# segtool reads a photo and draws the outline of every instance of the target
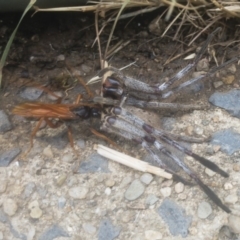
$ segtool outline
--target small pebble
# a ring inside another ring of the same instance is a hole
[[[125,177],[124,177],[122,181],[120,186],[121,188],[125,188],[130,182],[131,184],[132,178],[129,176]]]
[[[240,221],[240,217],[239,216],[231,215],[230,215],[228,219],[229,226],[234,232],[239,234],[240,232],[240,223],[239,225]]]
[[[161,188],[160,191],[163,196],[164,198],[165,196],[165,198],[170,196],[172,191],[173,190],[169,187],[163,187],[165,188]]]
[[[88,188],[84,187],[72,187],[74,188],[70,188],[68,191],[69,194],[72,198],[77,199],[85,199],[89,190]]]
[[[229,194],[231,195],[226,196],[224,200],[225,200],[226,204],[227,203],[235,204],[238,200],[238,196],[234,194]]]
[[[82,226],[85,232],[91,234],[91,235],[95,234],[97,229],[90,223],[84,223]]]
[[[156,202],[160,199],[153,194],[149,194],[151,195],[148,195],[145,201],[146,205],[149,205],[150,206],[156,203]]]
[[[71,153],[65,153],[62,157],[62,161],[64,162],[71,163],[75,160],[74,159]]]
[[[236,67],[236,66],[237,65],[234,64],[230,65],[227,69],[227,71],[233,74],[235,74],[237,70]]]
[[[225,190],[229,190],[233,189],[233,185],[231,183],[227,182],[224,184],[224,188]]]
[[[12,129],[12,125],[6,113],[2,110],[0,110],[0,133],[4,133]]]
[[[216,173],[208,168],[205,168],[205,172],[208,176],[213,177]]]
[[[157,231],[152,230],[148,230],[146,231],[145,232],[145,239],[148,240],[157,240],[162,239],[162,233]]]
[[[111,188],[107,187],[105,190],[105,194],[107,195],[110,195],[111,193]]]
[[[221,81],[216,81],[212,83],[214,84],[213,85],[215,89],[216,89],[222,86],[223,84],[223,82]]]
[[[140,178],[141,182],[147,184],[145,185],[149,185],[153,179],[153,176],[152,175],[148,173],[144,173]]]
[[[91,71],[91,67],[87,66],[86,64],[82,64],[81,67],[82,71],[86,73],[89,73]]]
[[[85,149],[86,145],[85,141],[82,139],[78,139],[76,142],[76,144],[79,148],[84,149]]]
[[[47,98],[52,101],[55,101],[63,97],[63,96],[62,92],[56,91],[52,93],[55,95],[49,94],[48,93]]]
[[[222,82],[226,84],[227,85],[229,85],[233,83],[235,79],[235,76],[233,75],[228,75],[230,76],[222,77]]]
[[[175,191],[176,193],[180,193],[184,191],[184,184],[180,182],[176,184],[175,187]]]
[[[115,181],[112,179],[107,179],[105,182],[105,186],[109,187],[113,187],[115,185]]]
[[[210,204],[207,202],[201,202],[198,206],[197,214],[199,218],[204,219],[208,217],[212,212],[212,208]]]
[[[56,57],[56,61],[64,61],[65,60],[65,56],[62,54],[61,54]]]
[[[178,197],[180,200],[184,200],[187,199],[187,195],[184,193],[180,193],[179,195],[178,193]]]
[[[62,195],[58,200],[58,208],[64,208],[65,205],[67,200],[66,201],[66,197],[65,199]]]
[[[15,157],[19,155],[21,151],[19,148],[13,148],[13,149],[6,151],[2,153],[0,153],[0,167],[7,167],[15,158]]]
[[[56,185],[59,187],[61,187],[65,182],[67,178],[67,174],[63,173],[59,175],[56,180]]]
[[[48,228],[49,229],[44,230],[44,231],[38,239],[39,240],[52,240],[56,238],[60,239],[60,237],[66,237],[64,238],[68,237],[68,238],[70,237],[68,233],[61,227],[57,225],[53,225]]]
[[[130,185],[126,191],[124,196],[125,196],[126,199],[131,201],[135,200],[141,196],[144,192],[145,190],[145,186],[137,179],[133,181]]]
[[[17,204],[14,200],[10,199],[6,199],[3,203],[3,209],[5,213],[9,216],[13,216],[16,212],[18,208]]]
[[[207,58],[204,58],[202,59],[198,62],[196,67],[197,71],[203,71],[208,72],[209,70],[209,62]]]
[[[39,207],[35,207],[31,209],[30,214],[31,218],[35,219],[39,219],[42,215],[42,211]]]
[[[233,165],[233,169],[235,172],[239,172],[240,170],[240,164],[236,163],[234,164]]]
[[[24,196],[27,198],[29,198],[35,190],[36,186],[37,185],[33,182],[29,182],[25,187],[24,192]]]
[[[44,148],[43,153],[45,156],[49,158],[53,158],[53,153],[51,147],[52,146],[47,146],[49,147]]]

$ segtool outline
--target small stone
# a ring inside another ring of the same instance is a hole
[[[110,189],[109,187],[105,189],[105,193],[106,195],[110,195],[111,193],[111,187]]]
[[[12,129],[12,125],[6,113],[2,110],[0,110],[0,133],[4,133]]]
[[[39,240],[52,240],[56,238],[60,239],[60,237],[66,237],[64,238],[68,237],[68,238],[70,237],[68,233],[61,227],[57,225],[53,225],[48,228],[48,229],[44,231],[38,239]]]
[[[148,173],[144,173],[141,177],[140,179],[142,183],[146,183],[144,184],[149,185],[153,179],[153,176],[152,175]]]
[[[125,177],[124,177],[122,181],[120,186],[121,188],[125,188],[130,182],[131,184],[132,178],[129,176]]]
[[[56,57],[56,61],[64,61],[65,60],[65,56],[62,54],[61,54]]]
[[[43,90],[38,88],[32,87],[28,87],[26,88],[22,88],[19,93],[20,97],[24,99],[32,101],[36,100],[42,95],[43,91]]]
[[[178,197],[180,200],[184,200],[187,199],[187,195],[184,193],[180,193],[179,195],[178,193]]]
[[[62,92],[58,91],[54,91],[53,94],[50,94],[50,92],[47,96],[48,99],[52,101],[56,101],[61,98],[63,97],[63,96]]]
[[[64,208],[65,205],[67,200],[66,201],[66,197],[65,199],[62,195],[58,200],[58,208]]]
[[[148,195],[145,201],[146,205],[149,205],[150,206],[156,203],[156,202],[160,199],[153,194],[149,194],[151,195]]]
[[[213,177],[216,173],[208,168],[205,168],[205,172],[208,176]]]
[[[233,169],[235,172],[239,172],[240,170],[240,164],[236,163],[234,164],[233,165]]]
[[[141,196],[143,194],[145,190],[145,186],[137,179],[133,181],[130,185],[126,191],[124,195],[126,199],[131,201],[135,200]]]
[[[204,58],[202,59],[198,62],[196,67],[197,71],[203,71],[208,72],[209,70],[209,62],[207,58]]]
[[[146,231],[145,232],[145,239],[148,240],[157,240],[162,239],[162,233],[157,231],[152,230],[148,230]]]
[[[115,181],[112,179],[107,179],[105,182],[105,186],[109,187],[113,187],[115,185]]]
[[[234,232],[239,234],[240,232],[240,223],[239,225],[240,221],[240,217],[239,216],[231,215],[230,215],[228,219],[229,226]]]
[[[198,206],[198,208],[197,213],[199,218],[204,219],[208,217],[212,212],[212,208],[210,204],[206,202],[201,202]]]
[[[62,160],[63,162],[72,163],[74,161],[73,157],[71,153],[67,153],[62,156]]]
[[[180,182],[176,184],[175,187],[175,191],[176,193],[180,193],[184,191],[184,184]]]
[[[118,237],[119,233],[120,235],[121,228],[119,227],[114,226],[110,220],[109,219],[105,219],[101,221],[98,232],[98,240],[112,240]]]
[[[234,64],[230,65],[227,69],[228,72],[232,74],[235,74],[237,70],[236,67],[236,66],[237,65]]]
[[[226,190],[230,190],[233,189],[233,185],[229,182],[226,182],[224,185],[224,189]]]
[[[9,216],[13,216],[16,212],[18,208],[17,204],[14,200],[10,199],[6,199],[3,203],[3,209],[5,213]]]
[[[39,207],[35,207],[31,209],[30,213],[30,217],[34,219],[39,219],[42,215],[42,211]]]
[[[29,198],[34,191],[35,191],[36,185],[34,182],[30,182],[25,186],[24,193],[25,198]]]
[[[97,229],[90,223],[84,223],[82,226],[85,232],[91,234],[91,235],[95,234]]]
[[[193,134],[193,129],[194,131],[193,126],[187,126],[187,127],[185,131],[188,136],[192,136]]]
[[[194,126],[194,131],[196,135],[200,136],[204,135],[204,129],[198,126],[196,126],[195,128]]]
[[[216,89],[222,86],[223,84],[223,82],[221,81],[216,81],[212,83],[214,84],[213,85],[215,89]]]
[[[84,187],[72,187],[74,188],[70,188],[68,192],[71,197],[75,199],[85,199],[89,190],[88,188]]]
[[[91,71],[91,67],[87,66],[86,64],[82,64],[81,67],[82,71],[86,73],[89,73]]]
[[[228,75],[230,76],[222,77],[223,84],[224,83],[228,85],[232,84],[235,79],[235,76],[233,75]]]
[[[61,187],[65,182],[67,178],[67,174],[63,173],[59,176],[58,177],[56,180],[56,185],[59,187]]]
[[[2,153],[0,153],[0,167],[7,167],[15,158],[19,153],[20,155],[21,150],[19,148],[15,148],[10,150],[9,150]]]
[[[226,197],[224,198],[226,199],[224,199],[226,203],[228,203],[235,204],[238,200],[238,196],[234,194],[231,194]]]
[[[164,198],[165,196],[165,198],[170,196],[172,191],[173,190],[169,187],[163,187],[165,188],[161,188],[160,191],[163,196]]]
[[[76,142],[76,144],[79,148],[84,149],[86,145],[85,141],[82,139],[78,139]]]
[[[51,146],[47,146],[49,147],[44,148],[43,153],[45,156],[49,158],[53,158],[53,153],[51,149]]]

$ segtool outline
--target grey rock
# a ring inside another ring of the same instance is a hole
[[[153,176],[149,173],[144,173],[141,177],[141,179],[140,177],[141,182],[146,183],[144,184],[149,185],[153,179]]]
[[[5,213],[9,216],[11,216],[15,215],[16,212],[18,208],[17,204],[15,200],[8,198],[10,199],[5,199],[5,201],[3,203],[3,209]]]
[[[217,92],[211,95],[210,99],[209,97],[209,102],[218,107],[224,108],[226,110],[233,116],[239,118],[240,118],[240,90],[238,90],[234,89],[227,92],[221,93],[223,92]]]
[[[88,188],[81,186],[77,187],[74,187],[69,189],[68,192],[71,197],[75,199],[85,199],[89,190]]]
[[[233,233],[231,229],[230,230],[229,226],[225,226],[225,224],[219,231],[218,240],[225,240],[229,239],[236,240],[238,239],[235,233]]]
[[[126,191],[124,195],[126,199],[131,201],[135,200],[141,196],[143,194],[145,190],[145,186],[137,179],[133,181],[130,185]]]
[[[36,100],[42,95],[43,91],[43,90],[36,88],[32,87],[28,87],[26,88],[22,88],[19,93],[19,96],[24,99],[32,101]]]
[[[149,194],[151,195],[148,195],[145,201],[146,205],[152,205],[156,203],[159,199],[158,197],[153,194]]]
[[[235,152],[240,150],[240,134],[236,132],[231,129],[226,129],[217,132],[212,135],[211,143],[214,145],[218,145],[221,146],[221,150],[226,153],[226,154],[231,155]]]
[[[34,182],[30,182],[25,186],[24,193],[24,197],[29,198],[31,195],[35,190],[36,186]]]
[[[58,208],[64,208],[65,204],[66,206],[66,200],[67,202],[66,197],[65,199],[62,195],[58,200]]]
[[[176,119],[171,117],[163,117],[161,121],[161,125],[162,127],[165,131],[169,131],[173,130],[174,127],[176,123]]]
[[[12,125],[8,118],[7,114],[2,110],[0,110],[0,133],[4,133],[12,129]]]
[[[88,223],[84,223],[82,226],[85,232],[89,233],[90,234],[95,234],[96,230],[96,229],[92,224]]]
[[[52,240],[58,237],[70,237],[68,233],[61,227],[57,225],[53,225],[46,230],[45,231],[38,239],[39,240]]]
[[[233,230],[234,233],[240,234],[240,223],[239,225],[240,221],[240,217],[239,216],[231,215],[230,215],[228,219],[228,223],[229,227]]]
[[[79,169],[78,168],[78,173],[86,173],[101,172],[106,173],[110,172],[108,168],[108,161],[107,159],[103,157],[98,154],[91,154],[93,155],[89,156],[87,160],[81,163]]]
[[[204,201],[205,202],[201,202],[198,206],[198,208],[197,213],[199,218],[204,219],[208,217],[212,212],[212,208],[210,204],[209,203]]]
[[[15,148],[10,150],[9,150],[2,153],[0,153],[0,167],[7,167],[15,158],[21,151],[19,148]]]
[[[121,228],[119,227],[115,227],[111,222],[109,219],[105,219],[103,220],[102,220],[99,227],[98,236],[98,240],[112,240],[116,238],[120,234]]]
[[[187,237],[188,233],[188,229],[191,224],[192,221],[192,217],[188,216],[186,216],[185,211],[173,201],[169,199],[164,199],[164,200],[161,205],[158,209],[157,211],[164,221],[168,226],[171,233],[174,236],[181,234],[182,237]]]
[[[0,208],[0,222],[5,223],[9,222],[8,221],[8,217]]]
[[[82,149],[84,149],[86,144],[84,140],[82,139],[80,139],[76,141],[76,145]]]

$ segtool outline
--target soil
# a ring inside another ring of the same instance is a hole
[[[34,145],[29,154],[23,159],[19,155],[9,167],[5,168],[7,187],[1,196],[1,205],[8,198],[15,199],[18,206],[17,212],[11,219],[15,218],[19,221],[25,221],[16,223],[19,232],[26,231],[30,234],[25,225],[31,226],[35,233],[31,239],[38,239],[46,227],[58,222],[71,235],[70,239],[97,239],[97,230],[93,233],[86,231],[82,226],[89,221],[97,229],[102,218],[108,216],[115,225],[121,226],[121,232],[117,239],[148,239],[145,232],[150,229],[162,233],[162,239],[177,239],[167,229],[165,224],[153,210],[158,208],[163,198],[159,192],[156,186],[162,182],[155,176],[153,185],[148,188],[148,194],[153,193],[161,199],[151,208],[142,210],[138,208],[129,210],[128,201],[121,197],[118,202],[118,190],[124,194],[127,188],[120,185],[127,176],[133,179],[138,178],[143,174],[114,163],[109,163],[110,173],[74,174],[73,170],[76,166],[94,153],[94,144],[100,143],[109,146],[107,142],[98,138],[90,132],[90,127],[99,130],[101,119],[87,119],[79,121],[70,121],[69,124],[73,130],[73,135],[77,158],[67,139],[66,125],[56,129],[43,126],[34,139]],[[96,38],[93,14],[67,13],[38,13],[33,17],[27,16],[22,23],[11,48],[3,74],[3,81],[0,99],[0,109],[6,112],[12,123],[13,129],[0,136],[0,152],[19,147],[24,152],[29,148],[31,131],[36,124],[34,120],[12,115],[12,109],[17,105],[27,101],[22,98],[20,93],[28,87],[44,86],[51,91],[64,97],[64,103],[70,103],[74,102],[78,94],[87,95],[84,87],[73,76],[77,75],[86,82],[100,72],[99,52],[97,44],[93,44]],[[161,38],[149,25],[158,13],[154,13],[145,16],[137,17],[131,21],[127,20],[119,22],[113,37],[110,48],[121,40],[126,41],[130,40],[129,44],[108,58],[108,64],[119,69],[135,62],[123,71],[126,75],[150,84],[164,82],[191,61],[183,59],[192,53],[196,53],[198,46],[202,45],[210,31],[203,34],[191,47],[184,38],[173,42],[171,37],[175,34],[174,26],[168,33],[168,37]],[[190,112],[166,110],[162,111],[140,110],[133,107],[127,108],[134,113],[153,125],[159,127],[167,117],[176,119],[175,125],[170,128],[171,132],[177,134],[191,134],[189,129],[198,122],[199,118],[211,121],[217,116],[223,117],[210,126],[206,126],[201,137],[207,137],[216,130],[231,122],[238,126],[239,122],[224,112],[219,115],[219,110],[211,107]],[[171,197],[185,207],[188,203],[186,212],[193,215],[194,219],[187,239],[218,239],[218,229],[227,224],[227,215],[211,203],[214,209],[212,215],[213,225],[210,224],[211,219],[199,219],[196,215],[198,203],[203,200],[210,201],[198,187],[188,188],[184,191],[188,198],[183,201],[179,200],[175,192]],[[213,76],[209,77],[193,89],[189,89],[176,94],[166,102],[209,105],[208,98],[216,89],[214,83],[219,82],[233,74],[235,80],[229,84],[224,83],[216,90],[224,91],[239,87],[239,78],[240,68],[235,64],[237,68],[232,74],[228,67]],[[239,54],[239,50],[237,46],[224,47],[224,43],[233,37],[227,29],[224,33],[227,37],[223,41],[223,34],[218,34],[211,44],[215,51],[215,55],[219,63],[226,61]],[[56,199],[61,196],[65,196],[70,202],[74,202],[68,195],[68,189],[76,185],[73,183],[81,183],[90,189],[89,194],[86,199],[78,200],[62,209],[58,209],[56,205]],[[19,14],[1,14],[0,19],[0,50],[2,51],[19,18]],[[142,157],[144,152],[134,144],[112,134],[104,133],[110,138],[128,154],[137,157]],[[29,181],[47,188],[49,193],[43,197],[36,191],[29,197],[23,196],[23,192]],[[39,219],[34,219],[29,216],[29,204],[36,199],[44,213]],[[102,51],[104,53],[111,26],[109,24],[100,36]],[[10,228],[3,224],[0,227],[4,239],[20,239],[11,233]],[[115,183],[110,196],[103,193],[106,186],[104,182],[108,179],[114,179]],[[49,93],[43,92],[37,102],[54,103],[53,98]],[[68,177],[61,187],[56,186],[56,179],[64,173]],[[100,82],[89,87],[95,96],[100,93]],[[212,54],[205,53],[204,57],[209,60],[210,69],[216,65]],[[193,148],[199,153],[206,147],[208,143],[194,144]],[[62,161],[62,155],[70,154],[75,162]],[[216,189],[222,199],[226,194],[221,186]],[[221,165],[223,169],[232,169],[230,161]],[[223,159],[229,158],[222,153],[216,152],[217,156]],[[218,177],[215,184],[223,184],[223,180]],[[97,204],[92,207],[87,205],[90,200]],[[167,63],[171,59],[179,53],[180,57]],[[121,219],[125,212],[129,219]],[[189,53],[184,54],[190,47],[194,48]],[[205,169],[200,167],[193,163],[194,167],[198,169]],[[84,144],[83,148],[78,144],[81,140]],[[210,185],[214,180],[206,180]],[[191,74],[183,80],[191,78]],[[204,228],[207,233],[201,233]],[[60,236],[56,239],[66,239]],[[216,220],[220,218],[218,226]],[[86,214],[85,218],[80,214]],[[40,176],[36,173],[41,171]]]

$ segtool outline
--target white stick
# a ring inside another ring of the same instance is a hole
[[[119,152],[99,144],[94,147],[97,150],[98,154],[99,154],[107,158],[127,166],[140,171],[144,172],[148,172],[165,178],[170,179],[172,178],[172,174],[166,172],[162,169],[151,165],[148,163],[137,159]]]

